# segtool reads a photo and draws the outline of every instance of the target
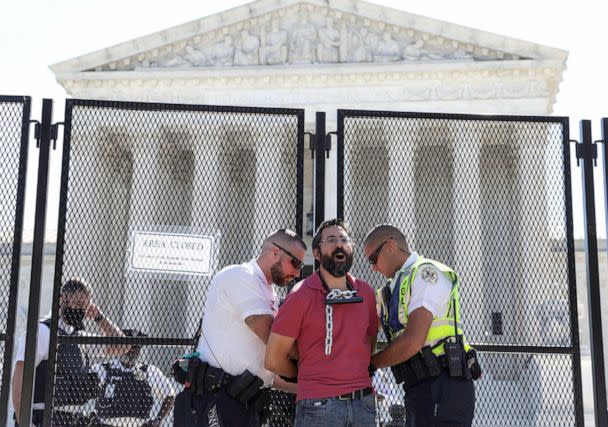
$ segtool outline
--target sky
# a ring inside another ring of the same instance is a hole
[[[47,66],[247,3],[241,0],[206,1],[180,0],[0,0],[0,95],[30,95],[33,99],[32,118],[40,118],[41,98],[55,99],[54,120],[63,120],[63,104],[66,94]],[[577,139],[580,119],[593,119],[593,139],[600,139],[599,121],[602,116],[608,117],[608,85],[602,80],[608,69],[608,56],[605,52],[605,21],[608,16],[608,2],[603,0],[554,1],[544,0],[521,0],[499,1],[477,0],[439,0],[409,1],[377,0],[373,3],[417,14],[569,51],[567,66],[554,109],[554,115],[570,117],[571,138]],[[582,238],[584,233],[580,184],[580,170],[573,161],[572,177],[573,181],[574,233],[576,238]],[[605,238],[603,184],[603,165],[599,159],[595,174],[598,237]],[[30,168],[26,212],[33,213],[36,163],[36,153],[32,148]],[[60,170],[60,155],[58,151],[51,154],[51,186],[56,187]],[[48,212],[56,210],[58,199],[57,188],[50,188]],[[25,235],[33,228],[33,215],[27,214],[25,221]],[[50,214],[46,228],[56,229],[56,218]]]

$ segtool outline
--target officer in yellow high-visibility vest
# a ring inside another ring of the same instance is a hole
[[[424,258],[411,250],[403,233],[395,226],[383,224],[373,228],[364,240],[363,249],[372,269],[390,280],[378,293],[379,314],[383,329],[390,344],[372,357],[372,368],[390,367],[398,383],[404,383],[406,415],[406,427],[437,426],[471,426],[473,417],[475,399],[473,381],[481,375],[475,352],[466,342],[460,322],[458,286],[459,282],[458,276],[451,268],[433,260]]]

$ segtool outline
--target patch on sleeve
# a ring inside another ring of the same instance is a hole
[[[437,269],[432,266],[424,266],[421,270],[420,272],[421,278],[424,282],[426,282],[430,284],[436,284],[438,281],[438,273]]]

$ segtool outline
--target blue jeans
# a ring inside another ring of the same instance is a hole
[[[296,415],[294,427],[321,427],[325,426],[330,427],[376,427],[375,414],[375,394],[370,394],[361,399],[349,400],[341,400],[334,398],[305,399],[298,402],[296,406]]]

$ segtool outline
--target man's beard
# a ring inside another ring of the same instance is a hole
[[[329,272],[332,276],[337,277],[344,277],[349,271],[352,266],[353,262],[353,257],[352,253],[350,254],[341,248],[337,248],[329,255],[321,254],[321,258],[320,262],[324,269]],[[343,255],[342,259],[338,260],[335,259],[336,255],[340,255],[339,254]]]
[[[278,286],[284,286],[289,284],[293,280],[289,276],[285,276],[283,269],[279,260],[272,265],[270,270],[272,282],[273,283]]]

